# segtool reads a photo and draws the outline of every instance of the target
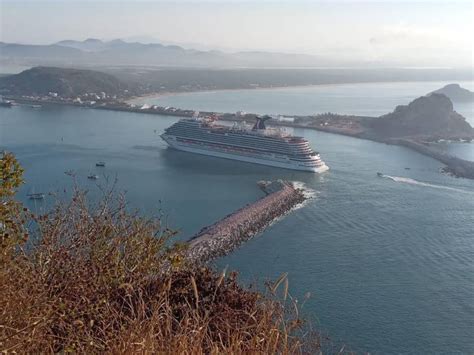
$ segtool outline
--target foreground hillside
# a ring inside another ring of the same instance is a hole
[[[45,96],[55,92],[59,96],[66,97],[81,96],[88,93],[99,93],[103,92],[109,95],[124,96],[130,87],[112,75],[101,72],[89,70],[51,67],[36,67],[14,75],[7,76],[0,78],[0,94],[9,95]]]
[[[85,193],[76,191],[70,202],[59,203],[46,214],[36,216],[14,199],[15,193],[22,182],[22,170],[11,153],[1,153],[0,158],[0,285],[0,351],[7,353],[118,353],[216,354],[233,353],[288,354],[319,351],[318,337],[297,335],[302,324],[300,319],[287,313],[284,301],[287,297],[287,283],[283,277],[270,287],[267,295],[239,285],[235,273],[219,273],[207,268],[193,267],[180,257],[183,246],[170,247],[169,239],[176,233],[160,227],[159,221],[140,217],[129,213],[124,200],[107,197],[95,208],[91,208]],[[281,298],[274,297],[280,286],[286,285]]]

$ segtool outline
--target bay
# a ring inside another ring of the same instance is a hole
[[[94,196],[101,194],[96,185],[117,179],[117,191],[125,191],[131,208],[137,208],[147,215],[162,215],[166,224],[181,231],[177,239],[184,240],[200,229],[240,207],[261,197],[255,181],[281,178],[301,182],[315,193],[315,197],[230,255],[217,262],[217,267],[240,270],[243,282],[265,281],[288,271],[292,295],[302,301],[307,291],[313,295],[304,305],[301,312],[318,328],[327,332],[335,344],[345,344],[351,349],[383,354],[473,353],[474,285],[474,181],[449,177],[439,173],[439,162],[404,148],[304,129],[294,129],[294,134],[305,136],[330,167],[330,172],[318,175],[242,163],[169,150],[159,137],[160,133],[179,118],[66,107],[45,107],[41,109],[17,107],[0,109],[0,147],[14,152],[26,170],[26,183],[18,195],[31,208],[37,211],[47,210],[55,198],[48,196],[44,202],[29,201],[25,195],[33,190],[61,194],[72,189],[73,180],[63,172],[73,168],[77,174],[77,184]],[[273,90],[256,90],[190,94],[156,98],[160,105],[166,100],[175,100],[173,106],[200,104],[192,108],[214,110],[218,102],[223,112],[241,110],[268,113],[291,113],[314,111],[314,100],[319,100],[313,92],[302,99],[295,88]],[[358,105],[362,114],[392,110],[394,104],[438,88],[440,84],[414,83],[412,87],[398,83],[335,87],[342,95],[321,111],[350,112]],[[100,178],[96,183],[87,179],[89,173],[99,174]],[[106,168],[95,167],[95,161],[106,161]],[[377,178],[377,170],[392,178]],[[379,106],[378,98],[386,96],[385,104]]]

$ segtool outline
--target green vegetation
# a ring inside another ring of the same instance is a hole
[[[0,303],[0,351],[23,353],[51,352],[112,353],[148,352],[181,353],[298,353],[319,350],[318,337],[300,337],[302,322],[294,311],[289,314],[286,304],[289,300],[287,279],[282,277],[270,287],[267,295],[238,285],[235,274],[219,274],[210,269],[193,267],[178,257],[180,246],[170,246],[169,240],[175,233],[162,227],[159,220],[142,218],[126,210],[124,200],[108,192],[95,207],[91,207],[85,192],[76,191],[70,201],[59,203],[46,215],[34,215],[15,200],[15,193],[22,183],[22,170],[13,155],[4,152],[0,158]],[[275,296],[280,286],[282,290],[279,298]]]
[[[103,92],[109,95],[126,95],[125,90],[129,90],[129,85],[125,84],[112,75],[101,72],[89,70],[49,67],[36,67],[17,74],[0,78],[0,94],[9,95],[47,96],[50,93],[55,93],[62,97],[72,97],[81,96],[90,93],[99,93]]]
[[[201,90],[243,89],[314,85],[394,81],[457,80],[469,80],[473,77],[472,73],[454,69],[425,69],[421,70],[403,69],[385,69],[372,68],[368,69],[342,68],[332,69],[328,68],[314,69],[307,68],[293,69],[275,68],[271,69],[251,68],[252,67],[231,69],[226,66],[219,66],[219,69],[201,68],[162,68],[149,66],[129,67],[109,67],[105,65],[99,69],[113,75],[122,81],[139,87],[143,92],[183,92]]]
[[[466,79],[472,78],[472,73],[465,73],[461,70],[450,69],[440,70],[376,69],[280,69],[236,68],[232,69],[190,68],[180,68],[145,66],[130,67],[124,66],[110,66],[110,64],[90,65],[78,63],[77,67],[91,67],[95,70],[75,69],[60,67],[35,67],[17,74],[0,77],[0,95],[23,96],[46,96],[51,92],[57,93],[59,97],[68,98],[82,96],[89,93],[106,93],[109,100],[160,92],[185,92],[207,90],[245,89],[333,84],[396,81],[410,81]],[[82,97],[86,100],[94,98]]]

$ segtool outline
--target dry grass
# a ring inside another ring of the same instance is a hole
[[[148,352],[179,353],[301,353],[306,345],[312,353],[320,348],[316,338],[302,340],[298,316],[289,318],[285,307],[272,294],[279,286],[287,297],[287,282],[282,278],[267,295],[239,286],[235,273],[217,273],[207,268],[192,267],[177,256],[180,246],[168,247],[173,231],[161,230],[159,220],[145,219],[128,212],[122,199],[112,199],[106,196],[96,207],[91,207],[84,192],[77,191],[69,202],[58,204],[48,215],[36,216],[23,209],[20,204],[14,201],[12,192],[21,182],[11,183],[8,171],[14,172],[15,166],[2,164],[0,233],[2,238],[0,264],[0,351],[27,353],[45,352],[124,353]],[[41,237],[34,244],[29,236],[30,232]]]

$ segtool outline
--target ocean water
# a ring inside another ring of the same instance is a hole
[[[147,97],[134,100],[137,104],[144,103],[205,111],[230,112],[242,111],[263,114],[305,115],[329,112],[344,114],[379,116],[391,112],[398,105],[404,105],[417,98],[453,82],[405,82],[399,83],[387,82],[383,83],[341,84],[250,90],[216,91],[208,91],[179,94],[171,94],[154,97]],[[467,118],[474,125],[474,103],[457,103],[454,108]],[[465,88],[474,91],[474,82],[461,80],[460,85]]]
[[[30,208],[40,211],[48,208],[54,198],[49,195],[43,203],[26,200],[27,192],[62,192],[71,190],[72,180],[63,172],[74,168],[80,186],[89,190],[92,197],[99,194],[97,185],[118,178],[117,189],[125,192],[130,205],[148,215],[164,214],[163,221],[180,232],[178,239],[184,240],[200,229],[243,205],[262,197],[255,181],[280,178],[301,182],[314,191],[315,197],[230,255],[216,262],[218,268],[239,269],[243,282],[266,281],[288,271],[291,294],[301,300],[308,291],[313,296],[303,304],[302,312],[315,326],[328,334],[335,344],[344,344],[351,349],[378,354],[469,354],[474,353],[474,181],[449,177],[438,173],[440,165],[437,161],[404,148],[309,130],[295,129],[292,133],[305,136],[331,168],[329,172],[317,175],[225,160],[169,150],[158,135],[178,118],[63,107],[36,109],[25,107],[0,108],[0,147],[14,152],[26,170],[26,184],[18,194]],[[391,90],[383,95],[385,84],[377,90],[354,86],[360,98],[358,105],[369,110],[390,110],[389,106],[381,107],[371,95],[387,96],[387,102],[398,101],[400,95],[416,96],[418,91],[411,92],[401,84],[387,84]],[[200,109],[215,109],[214,104],[220,100],[241,101],[241,107],[257,90],[199,95]],[[287,113],[298,102],[304,102],[290,89],[277,90],[280,98],[288,90]],[[342,112],[351,108],[355,101],[339,99],[331,111]],[[262,97],[261,110],[267,112],[280,103],[258,92]],[[101,177],[96,183],[85,178],[91,172]],[[413,83],[416,88],[426,85],[424,92],[436,89],[425,83]],[[95,168],[95,161],[106,160],[106,168]],[[182,102],[197,100],[192,94],[181,97]],[[179,95],[157,100],[178,100]],[[386,175],[382,178],[375,176],[378,170]],[[472,144],[463,144],[466,152]],[[230,104],[226,111],[236,110]]]
[[[405,82],[399,83],[387,82],[383,83],[342,84],[250,90],[216,91],[197,92],[182,94],[172,94],[141,98],[134,100],[135,104],[152,104],[205,111],[228,112],[242,111],[261,114],[279,114],[288,116],[297,115],[308,115],[328,112],[366,116],[378,116],[391,112],[398,105],[405,105],[417,98],[453,82]],[[458,144],[440,144],[439,149],[467,160],[474,160],[474,145]],[[474,102],[456,103],[454,105],[455,110],[464,116],[469,123],[474,127]],[[474,81],[459,81],[459,85],[474,92]]]

